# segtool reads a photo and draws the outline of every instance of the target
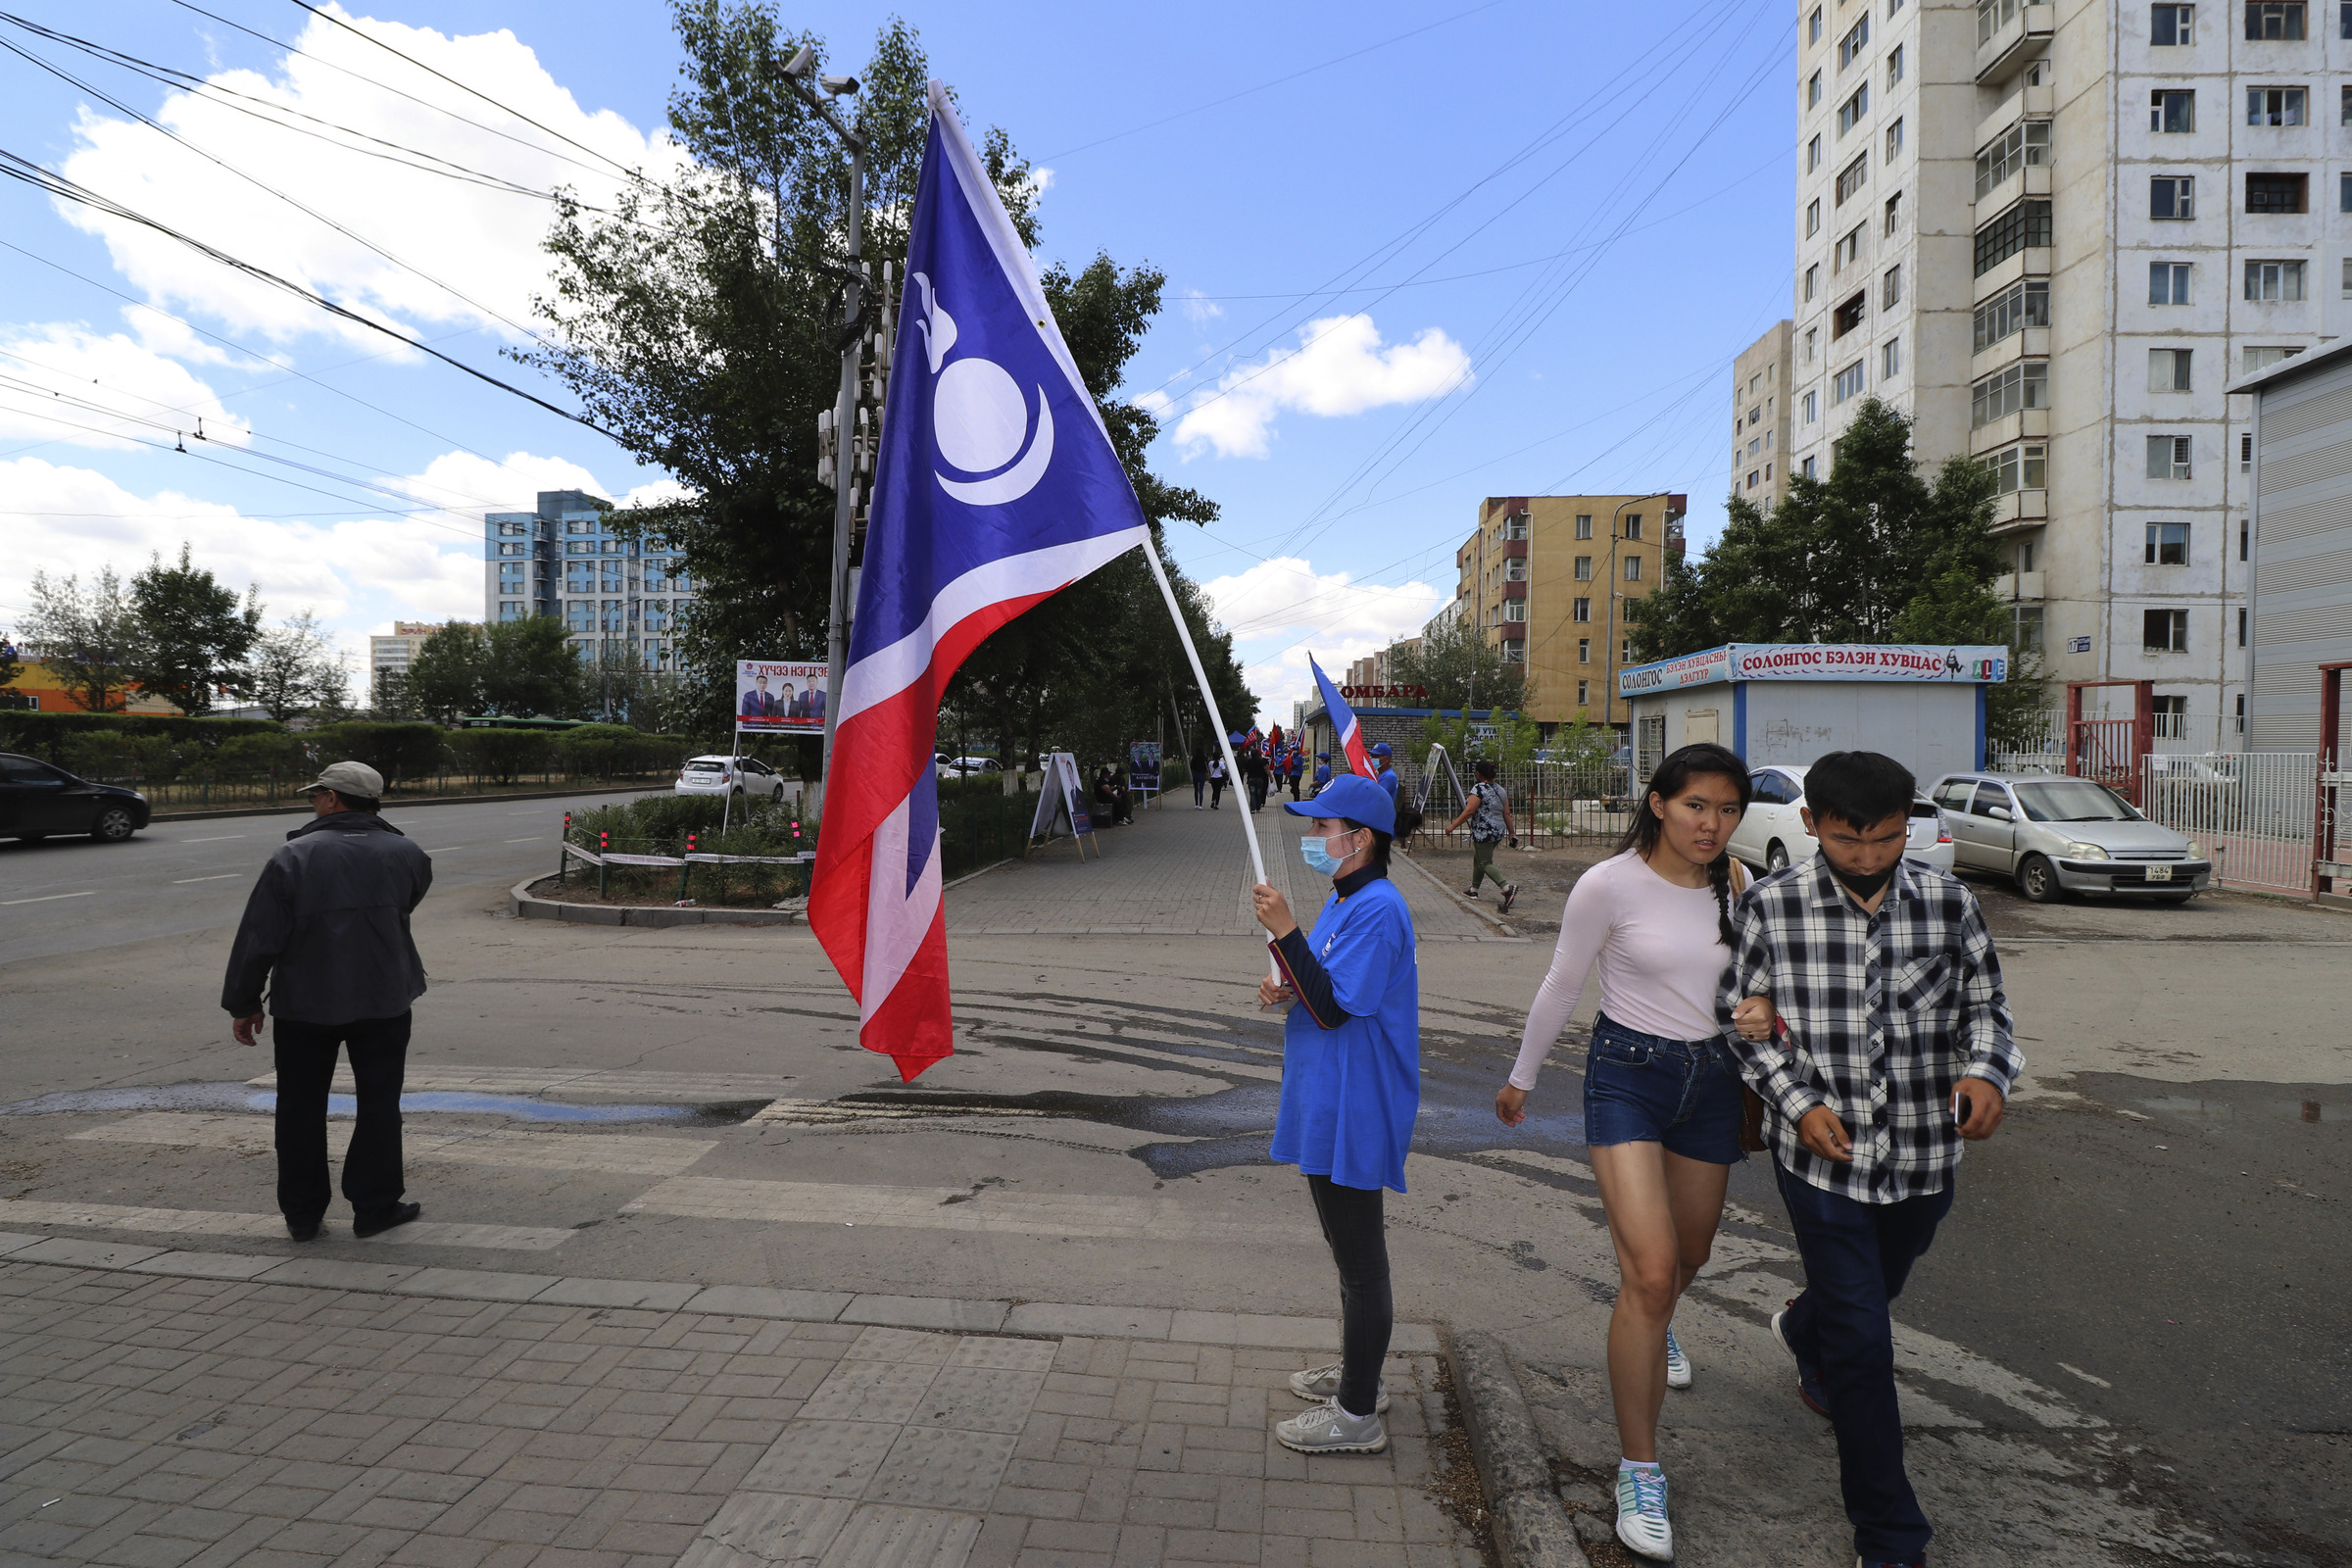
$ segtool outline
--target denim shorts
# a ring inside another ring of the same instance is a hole
[[[1593,1025],[1584,1089],[1587,1141],[1591,1147],[1655,1141],[1672,1153],[1702,1162],[1731,1165],[1746,1158],[1739,1144],[1743,1101],[1741,1083],[1720,1041],[1677,1041],[1630,1030],[1600,1014]]]

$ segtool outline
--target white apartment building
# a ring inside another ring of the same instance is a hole
[[[385,674],[405,675],[424,642],[432,635],[443,629],[443,624],[401,621],[395,620],[391,635],[371,635],[369,639],[369,667],[368,689],[365,700],[371,703],[382,689],[380,682]]]
[[[2231,378],[2325,340],[2352,318],[2352,259],[2329,233],[2352,200],[2352,10],[2283,0],[2149,4],[1799,0],[1793,464],[1823,473],[1858,397],[1873,392],[1913,415],[1923,463],[1966,451],[1993,465],[2002,488],[1996,527],[2013,571],[1997,585],[2057,680],[2153,680],[2161,744],[2175,750],[2236,749],[2243,729],[2248,407],[2224,391]]]
[[[623,540],[609,524],[610,504],[576,490],[538,493],[534,512],[485,514],[485,622],[540,615],[562,618],[581,659],[621,658],[657,672],[676,668],[674,639],[680,615],[695,594],[681,560],[662,542]]]
[[[1734,436],[1731,468],[1731,492],[1769,515],[1786,494],[1788,448],[1791,321],[1784,318],[1734,360]]]

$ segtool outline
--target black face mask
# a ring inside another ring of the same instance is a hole
[[[1833,863],[1830,867],[1835,878],[1859,899],[1867,900],[1877,895],[1889,881],[1893,872],[1893,865],[1881,872],[1866,876],[1841,870]]]

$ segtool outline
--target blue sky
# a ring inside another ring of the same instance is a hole
[[[1486,494],[1687,490],[1697,540],[1721,526],[1730,358],[1788,308],[1791,13],[1750,0],[1673,0],[1634,12],[1515,0],[1442,0],[1435,4],[901,6],[976,128],[1001,124],[1047,174],[1040,261],[1152,263],[1168,274],[1168,308],[1131,368],[1131,391],[1164,413],[1157,466],[1222,505],[1222,520],[1174,544],[1236,633],[1267,717],[1287,719],[1310,648],[1329,669],[1414,628],[1450,593],[1451,554]],[[364,666],[365,635],[399,619],[480,614],[479,511],[528,504],[534,489],[580,483],[619,500],[666,485],[601,437],[144,232],[59,211],[42,192],[0,181],[0,625],[14,626],[33,571],[129,570],[185,539],[230,582],[257,582],[272,616],[313,608]],[[0,37],[82,79],[76,86],[0,53],[0,147],[365,311],[455,357],[565,401],[497,351],[522,340],[548,208],[532,197],[428,176],[296,136],[0,23]],[[34,5],[36,23],[527,187],[610,188],[612,162],[662,166],[662,114],[678,60],[664,6],[390,3],[339,13],[504,105],[465,96],[285,0],[83,0]],[[781,13],[827,39],[832,69],[858,69],[890,8],[830,2]],[[95,95],[174,127],[221,163],[207,163]],[[510,109],[594,151],[551,139]]]

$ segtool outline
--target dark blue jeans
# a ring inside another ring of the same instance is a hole
[[[1808,1283],[1784,1319],[1786,1338],[1800,1360],[1819,1369],[1839,1453],[1841,1487],[1857,1551],[1866,1562],[1906,1561],[1923,1554],[1933,1534],[1907,1477],[1895,1383],[1889,1308],[1954,1200],[1949,1178],[1943,1192],[1887,1204],[1867,1204],[1812,1186],[1775,1161],[1776,1177],[1796,1237]]]

